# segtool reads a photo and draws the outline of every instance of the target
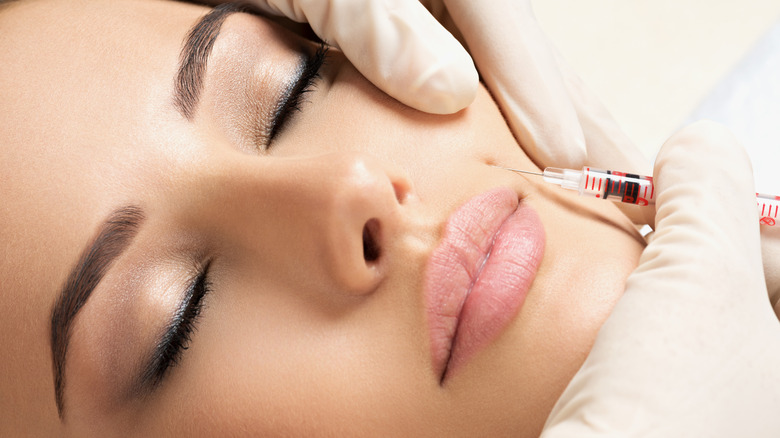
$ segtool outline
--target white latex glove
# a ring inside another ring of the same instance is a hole
[[[430,113],[445,114],[457,112],[471,103],[476,95],[478,76],[471,57],[455,38],[416,0],[251,0],[252,4],[271,14],[285,16],[297,22],[308,22],[314,32],[327,43],[339,48],[361,73],[379,88],[408,106]]]
[[[780,326],[768,299],[761,258],[761,248],[752,174],[747,156],[726,130],[712,123],[698,123],[673,136],[660,151],[654,168],[657,194],[655,236],[640,258],[640,265],[628,279],[626,291],[598,335],[590,355],[558,401],[548,419],[542,438],[607,436],[614,437],[779,437],[780,429]]]

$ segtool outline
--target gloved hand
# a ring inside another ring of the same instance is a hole
[[[418,0],[251,0],[252,4],[271,14],[285,16],[297,22],[307,22],[318,36],[328,43],[339,48],[361,73],[379,88],[408,106],[432,113],[444,114],[457,112],[471,103],[475,97],[478,83],[478,76],[471,57],[460,44],[425,8]]]
[[[747,156],[726,130],[712,123],[698,123],[673,136],[659,152],[654,173],[657,192],[655,234],[627,282],[626,291],[598,335],[590,355],[557,402],[545,425],[542,438],[607,436],[710,437],[778,437],[780,425],[780,326],[768,299],[761,258],[761,248],[752,174]]]

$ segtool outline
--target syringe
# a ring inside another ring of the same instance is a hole
[[[560,185],[563,189],[575,190],[582,196],[587,196],[643,206],[654,204],[656,195],[652,177],[629,173],[584,167],[581,171],[578,170],[548,167],[541,173],[498,166],[494,166],[510,171],[533,175],[542,176],[545,182]],[[759,216],[759,222],[764,225],[773,226],[777,224],[780,213],[780,196],[767,195],[756,193]]]

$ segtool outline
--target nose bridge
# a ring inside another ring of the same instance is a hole
[[[240,224],[257,240],[244,243],[276,248],[273,263],[280,263],[279,271],[295,278],[302,276],[318,276],[338,289],[351,294],[363,294],[372,291],[383,276],[382,250],[383,240],[390,238],[397,229],[400,218],[400,206],[410,194],[411,188],[408,179],[398,170],[367,155],[355,153],[333,153],[314,157],[269,159],[255,169],[248,165],[247,186],[239,191],[243,194],[235,202],[251,207],[244,210]]]

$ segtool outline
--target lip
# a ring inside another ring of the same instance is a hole
[[[538,270],[545,248],[545,232],[537,213],[526,203],[520,202],[516,193],[509,189],[498,188],[474,197],[455,211],[446,222],[442,240],[433,251],[427,264],[424,283],[424,297],[429,326],[433,367],[443,383],[452,373],[499,336],[520,310]]]

